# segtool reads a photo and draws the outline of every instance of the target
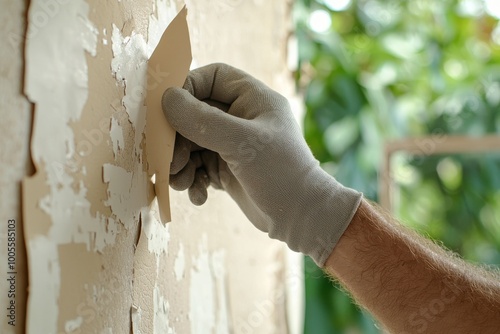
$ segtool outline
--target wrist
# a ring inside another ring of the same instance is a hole
[[[316,166],[303,176],[293,195],[294,200],[291,204],[287,221],[275,225],[269,231],[269,236],[283,241],[293,250],[298,251],[311,257],[318,266],[322,267],[335,246],[350,223],[361,202],[362,194],[355,190],[345,187],[318,166]]]

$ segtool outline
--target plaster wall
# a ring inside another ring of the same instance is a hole
[[[198,208],[190,204],[185,193],[171,192],[172,222],[165,225],[160,221],[151,183],[146,173],[144,96],[150,83],[146,81],[147,60],[167,25],[181,8],[181,4],[172,0],[101,1],[95,0],[33,0],[28,2],[1,0],[0,23],[8,33],[0,35],[0,118],[0,224],[2,272],[7,265],[8,220],[16,220],[16,326],[9,326],[4,313],[11,300],[8,296],[9,281],[0,279],[1,333],[234,333],[277,333],[297,330],[300,326],[300,302],[291,303],[301,292],[300,258],[290,254],[282,243],[271,240],[252,226],[224,192],[210,190],[208,204]],[[286,64],[288,38],[290,31],[289,1],[231,0],[209,1],[187,1],[194,67],[214,62],[226,62],[248,71],[286,95],[292,94],[293,86]],[[152,80],[161,80],[163,73],[155,73]]]

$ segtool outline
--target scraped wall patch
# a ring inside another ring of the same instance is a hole
[[[154,333],[160,334],[165,333],[170,334],[168,333],[174,333],[174,329],[170,327],[169,322],[168,314],[170,306],[168,302],[161,293],[160,289],[155,285],[153,298],[154,300]]]
[[[189,315],[191,322],[192,333],[197,334],[211,333],[215,328],[216,324],[215,285],[211,270],[210,255],[207,248],[207,238],[204,234],[198,249],[199,255],[192,259],[193,266],[190,273],[191,280],[189,289],[190,297],[190,311]]]
[[[182,243],[179,243],[179,249],[174,264],[174,269],[176,280],[179,281],[184,277],[185,265],[185,258],[184,247]]]
[[[88,97],[88,73],[86,54],[95,55],[98,33],[95,27],[88,19],[89,6],[86,1],[76,0],[59,5],[53,15],[42,26],[38,20],[46,10],[46,1],[34,0],[30,2],[27,25],[35,28],[26,42],[26,52],[25,93],[35,106],[35,113],[31,146],[31,153],[37,173],[31,178],[25,179],[23,186],[23,209],[25,220],[25,230],[28,258],[30,292],[28,304],[27,333],[55,333],[63,329],[57,320],[63,311],[58,306],[61,284],[60,269],[63,265],[58,254],[58,246],[67,243],[83,243],[89,252],[79,260],[84,262],[93,256],[91,252],[95,247],[95,235],[103,229],[103,217],[90,215],[85,185],[77,180],[77,176],[84,173],[83,167],[73,170],[65,162],[76,153],[75,137],[70,124],[79,120]]]
[[[190,311],[189,315],[191,322],[192,333],[205,333],[213,331],[216,333],[225,334],[230,333],[231,324],[229,312],[229,307],[227,298],[229,289],[227,285],[226,274],[225,250],[218,250],[213,252],[209,252],[207,247],[208,241],[204,234],[198,248],[199,255],[192,259],[192,267],[190,273]]]
[[[112,42],[113,58],[111,66],[114,75],[117,80],[125,89],[125,93],[122,100],[122,104],[127,112],[129,120],[132,125],[135,136],[134,141],[134,153],[139,157],[142,153],[141,144],[146,122],[146,116],[144,102],[146,88],[147,54],[147,44],[143,36],[133,31],[131,36],[123,37],[117,26],[113,24],[112,37]]]

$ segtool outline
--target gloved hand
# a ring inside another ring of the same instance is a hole
[[[170,88],[164,93],[162,103],[164,112],[170,124],[178,132],[171,169],[171,187],[177,190],[187,189],[192,203],[199,205],[206,201],[208,185],[227,191],[237,203],[252,223],[271,237],[286,242],[291,249],[309,255],[319,266],[323,266],[333,248],[349,224],[361,201],[362,194],[343,186],[321,169],[306,143],[285,98],[244,72],[224,64],[213,64],[190,72],[183,88]]]

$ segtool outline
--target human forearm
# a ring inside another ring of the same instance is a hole
[[[442,329],[457,328],[458,322],[470,329],[461,332],[493,332],[492,326],[500,327],[500,302],[498,280],[481,277],[481,271],[469,271],[469,266],[449,256],[446,252],[377,215],[371,206],[364,202],[358,211],[362,195],[353,189],[346,188],[323,171],[304,140],[286,99],[246,73],[224,64],[212,64],[191,72],[183,88],[171,88],[165,92],[162,102],[165,115],[172,127],[178,131],[171,170],[170,184],[177,190],[187,189],[192,202],[199,205],[206,200],[208,184],[227,191],[254,225],[274,238],[284,241],[293,249],[310,256],[318,265],[323,266],[332,249],[326,268],[347,287],[363,306],[369,309],[382,323],[395,332],[449,332]],[[489,329],[479,327],[483,319],[490,321]]]
[[[360,304],[371,312],[391,333],[444,333],[453,329],[453,333],[497,333],[500,326],[500,280],[491,273],[471,266],[432,243],[383,216],[364,200],[354,218],[327,261],[326,270],[340,281]]]

